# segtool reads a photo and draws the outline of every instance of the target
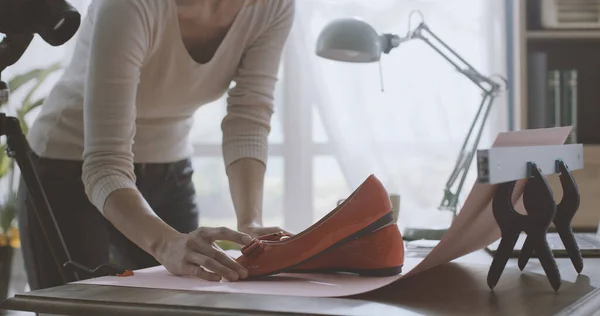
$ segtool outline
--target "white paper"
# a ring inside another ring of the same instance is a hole
[[[104,277],[76,282],[80,284],[89,284],[192,291],[280,295],[314,297],[340,297],[354,295],[371,291],[401,280],[406,277],[420,273],[486,247],[500,238],[500,232],[492,213],[491,203],[495,190],[495,185],[475,183],[456,219],[436,247],[424,259],[406,257],[402,275],[387,277],[362,277],[346,274],[298,274],[288,273],[271,276],[259,280],[231,282],[210,282],[199,279],[174,276],[166,271],[162,266],[136,271],[133,277]],[[554,128],[509,132],[499,134],[492,147],[515,146],[563,145],[571,131],[571,127]],[[525,184],[524,180],[517,183],[514,193],[517,211],[523,212],[520,198]]]

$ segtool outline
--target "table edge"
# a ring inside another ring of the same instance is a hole
[[[47,297],[41,296],[32,296],[27,293],[21,293],[0,302],[0,310],[23,311],[28,312],[73,315],[73,310],[80,310],[82,314],[88,315],[116,313],[120,315],[136,316],[141,315],[162,315],[166,314],[173,315],[246,315],[250,316],[259,315],[297,315],[297,312],[256,310],[229,308],[182,306],[162,305],[150,305],[139,303],[113,302],[109,305],[92,300]],[[600,286],[556,313],[555,316],[572,315],[594,315],[600,308]],[[324,314],[304,313],[306,315],[322,315]]]
[[[556,316],[577,315],[593,315],[600,310],[600,287],[588,293],[584,296],[569,306],[560,311]]]
[[[117,302],[109,305],[89,300],[60,299],[40,297],[34,297],[21,294],[0,302],[0,310],[17,311],[63,315],[101,315],[114,314],[126,316],[134,316],[173,315],[177,316],[198,315],[240,315],[244,316],[267,315],[288,315],[297,314],[285,312],[274,312],[253,310],[233,309],[205,307],[201,308],[185,306],[176,307],[165,305],[145,305],[134,303],[129,303]],[[33,304],[34,308],[30,308]],[[77,309],[78,313],[74,313]]]

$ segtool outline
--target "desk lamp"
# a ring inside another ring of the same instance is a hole
[[[454,169],[447,182],[439,209],[451,211],[454,219],[457,213],[458,198],[463,186],[470,166],[472,162],[493,102],[501,90],[501,85],[488,77],[482,75],[431,31],[424,21],[419,11],[413,11],[409,17],[409,30],[406,36],[402,37],[395,34],[378,34],[369,24],[358,18],[343,18],[332,21],[323,29],[318,38],[316,48],[316,54],[323,58],[337,61],[355,63],[370,63],[380,61],[382,54],[388,54],[402,43],[414,39],[419,39],[425,42],[469,80],[481,89],[483,96],[478,110],[462,146]],[[415,12],[421,16],[421,21],[415,29],[411,30],[410,21]],[[501,78],[505,83],[505,79]]]

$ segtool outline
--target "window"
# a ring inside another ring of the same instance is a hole
[[[377,64],[355,65],[322,60],[314,55],[314,46],[320,31],[329,21],[340,17],[360,16],[380,32],[407,33],[409,12],[420,9],[433,31],[483,73],[506,73],[500,60],[505,60],[502,28],[504,24],[501,0],[486,1],[474,0],[455,1],[435,0],[400,1],[384,0],[371,3],[361,0],[296,0],[296,21],[284,53],[270,138],[270,153],[264,195],[264,222],[269,225],[281,225],[292,231],[300,231],[330,211],[372,172],[382,180],[390,192],[401,194],[400,225],[435,226],[449,224],[449,215],[437,210],[447,178],[450,174],[459,148],[479,102],[479,92],[430,48],[418,41],[407,43],[383,58],[381,75]],[[194,164],[196,171],[194,178],[201,210],[201,224],[235,226],[235,214],[231,200],[221,152],[221,122],[226,112],[225,98],[203,106],[196,112],[192,135],[195,146]],[[36,38],[20,63],[3,74],[7,77],[39,65],[68,59],[73,45],[53,48]],[[498,131],[505,130],[504,104],[499,99],[480,145],[485,146]],[[72,0],[73,4],[84,14],[90,0]],[[464,198],[475,178],[472,170],[462,194]],[[381,91],[380,74],[386,91]]]
[[[195,171],[193,178],[197,192],[198,198],[198,205],[200,212],[200,225],[205,226],[227,226],[232,228],[236,228],[236,219],[235,212],[229,191],[229,184],[223,168],[223,161],[220,157],[208,156],[198,156],[193,159],[193,164]],[[265,194],[263,204],[264,225],[283,226],[283,215],[282,211],[283,207],[283,161],[282,157],[270,157],[268,170],[265,179]]]
[[[265,189],[265,221],[280,224],[292,231],[301,231],[330,211],[372,172],[382,180],[390,192],[401,195],[400,226],[444,226],[450,224],[451,214],[438,210],[445,184],[453,168],[460,147],[479,103],[479,92],[428,46],[416,41],[404,44],[402,48],[383,58],[381,75],[377,64],[357,65],[326,61],[314,56],[314,45],[321,29],[332,19],[359,15],[381,32],[392,32],[402,35],[407,31],[408,14],[416,9],[422,12],[433,31],[483,73],[504,73],[497,60],[504,58],[504,51],[490,48],[490,33],[496,40],[495,48],[502,47],[497,25],[502,23],[501,1],[482,2],[475,0],[448,3],[442,0],[401,2],[397,1],[379,1],[372,5],[359,0],[330,1],[305,0],[297,2],[296,22],[285,51],[277,94],[276,112],[271,138],[271,158],[268,170],[269,185]],[[220,141],[219,123],[224,113],[224,104],[217,108],[201,110],[196,123],[204,128],[195,139],[198,157],[220,155],[220,147],[212,147]],[[505,129],[501,110],[494,111],[480,145],[485,146],[498,131]],[[222,163],[215,163],[209,173],[218,172],[221,180],[214,182],[220,191],[220,199],[229,201]],[[472,169],[460,195],[464,199],[476,177]],[[386,91],[381,91],[380,74]],[[501,99],[495,106],[502,109]],[[233,216],[226,223],[236,222]],[[209,198],[199,195],[200,200]]]
[[[209,226],[220,226],[224,225],[236,229],[236,216],[229,189],[229,183],[226,175],[222,153],[221,142],[222,138],[221,123],[226,114],[226,95],[212,103],[201,106],[195,115],[194,125],[191,133],[194,141],[195,155],[193,162],[195,170],[194,181],[197,191],[197,198],[200,211],[200,225]],[[279,112],[272,117],[269,139],[271,153],[269,157],[268,167],[265,179],[263,206],[263,221],[265,225],[283,226],[283,199],[284,182],[283,135],[282,125]]]

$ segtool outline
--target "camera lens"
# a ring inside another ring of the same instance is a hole
[[[47,43],[53,46],[59,46],[67,42],[71,38],[72,38],[79,28],[81,17],[77,10],[63,0],[46,0],[46,10],[37,10],[39,25],[38,33]]]

